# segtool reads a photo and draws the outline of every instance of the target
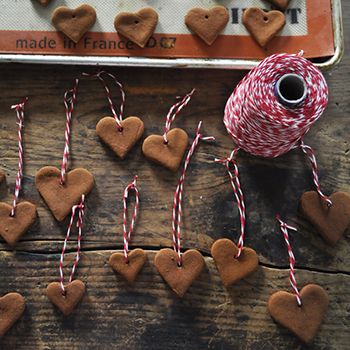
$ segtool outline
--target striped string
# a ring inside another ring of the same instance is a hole
[[[200,121],[197,128],[196,132],[196,136],[190,148],[186,157],[182,173],[178,181],[177,187],[174,196],[173,208],[172,217],[172,228],[173,246],[174,250],[177,254],[178,258],[178,266],[182,266],[181,243],[181,226],[182,208],[182,204],[184,184],[186,174],[191,158],[195,151],[198,145],[200,140],[209,141],[215,141],[215,137],[205,137],[199,132],[203,121]]]
[[[293,227],[288,225],[283,221],[281,219],[279,215],[277,215],[276,218],[280,226],[280,228],[287,246],[289,256],[290,266],[290,270],[289,277],[293,292],[296,298],[299,307],[300,306],[302,305],[300,292],[299,292],[295,276],[295,272],[294,268],[295,264],[295,259],[290,242],[289,241],[288,229],[290,230],[297,231],[297,229]]]
[[[137,186],[137,182],[138,176],[135,176],[132,182],[128,184],[124,191],[123,200],[123,230],[124,248],[124,252],[125,262],[129,264],[128,252],[129,254],[129,244],[131,237],[132,232],[133,232],[136,220],[138,214],[139,204],[139,192]],[[129,230],[127,232],[127,200],[129,196],[130,191],[135,191],[135,202],[131,221],[129,226]]]
[[[64,149],[62,162],[61,167],[61,184],[64,185],[65,183],[66,171],[67,171],[70,149],[69,145],[70,141],[70,131],[72,116],[76,99],[77,94],[77,90],[79,82],[79,78],[74,80],[74,85],[72,89],[66,91],[64,95],[64,103],[66,116],[65,139],[65,145]],[[70,94],[72,95],[69,98],[68,95]]]
[[[166,144],[168,143],[168,139],[167,135],[171,128],[171,126],[174,121],[181,111],[190,101],[196,89],[192,89],[192,91],[184,96],[182,97],[176,97],[181,100],[180,101],[173,105],[170,109],[166,117],[166,121],[163,135],[164,143]]]
[[[76,212],[78,209],[78,216],[77,225],[78,229],[77,246],[77,251],[75,260],[73,264],[72,270],[70,275],[69,282],[70,283],[72,282],[80,257],[81,243],[83,223],[84,213],[84,208],[85,196],[83,193],[81,200],[79,204],[72,207],[72,212],[70,221],[68,227],[65,240],[64,242],[60,259],[59,269],[60,273],[60,282],[63,296],[65,294],[64,277],[63,268],[64,258],[68,240],[69,240],[70,234],[73,224]]]
[[[245,230],[246,220],[246,210],[243,192],[240,184],[239,177],[239,172],[238,168],[237,163],[234,158],[240,148],[235,148],[229,157],[225,159],[215,159],[215,162],[223,164],[226,168],[227,172],[229,176],[232,187],[236,201],[240,217],[240,224],[241,226],[240,235],[237,246],[238,250],[235,256],[237,258],[239,258],[241,254],[244,247]],[[230,164],[233,168],[233,174],[231,171]]]
[[[24,119],[24,115],[25,105],[28,100],[27,96],[21,103],[11,106],[11,109],[15,109],[17,117],[18,133],[18,168],[15,185],[15,190],[13,198],[13,202],[10,216],[14,218],[17,205],[19,195],[21,188],[21,184],[23,176],[23,155],[22,134]]]
[[[300,146],[305,155],[309,158],[310,161],[312,166],[313,180],[316,187],[318,193],[321,198],[327,202],[328,207],[331,207],[333,204],[329,197],[325,196],[321,190],[319,181],[318,172],[318,167],[316,158],[315,154],[313,150],[310,146],[306,145],[302,139],[301,142]]]
[[[124,109],[126,96],[125,97],[125,92],[122,83],[120,83],[114,75],[105,71],[101,71],[95,74],[84,73],[81,75],[89,77],[95,77],[99,79],[103,86],[105,90],[110,109],[115,119],[118,126],[119,131],[122,131],[123,129],[122,125]],[[111,90],[106,81],[103,77],[103,75],[105,75],[113,80],[120,90],[121,96],[120,110],[119,115],[116,111],[116,108],[112,98]]]

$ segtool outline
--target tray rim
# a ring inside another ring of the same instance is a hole
[[[174,68],[194,68],[217,69],[225,69],[240,70],[251,69],[258,65],[261,60],[230,59],[176,58],[172,59],[140,57],[130,57],[84,56],[43,55],[17,54],[0,54],[0,62],[16,62],[18,63],[47,64],[82,65],[109,66],[139,67]],[[332,0],[332,16],[334,39],[334,44],[335,50],[334,55],[324,62],[319,63],[314,64],[321,69],[331,69],[340,62],[344,54],[344,39],[342,13],[341,0]]]

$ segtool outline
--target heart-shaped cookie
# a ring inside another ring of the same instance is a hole
[[[117,32],[133,42],[142,48],[144,48],[152,35],[157,25],[158,21],[158,14],[154,9],[150,8],[145,8],[136,13],[123,12],[117,15],[115,19],[114,25]]]
[[[121,159],[124,159],[127,154],[142,136],[144,132],[144,124],[142,120],[137,117],[129,117],[125,119],[121,122],[122,130],[118,130],[118,125],[113,117],[105,117],[99,121],[96,127],[96,131],[98,135],[104,143],[108,145]]]
[[[238,251],[237,247],[231,240],[227,239],[220,239],[215,241],[211,249],[211,253],[220,274],[222,280],[225,286],[227,287],[250,275],[257,269],[259,262],[258,256],[254,250],[250,248],[243,248],[241,255],[237,258],[235,257]]]
[[[21,237],[35,221],[37,216],[37,212],[36,207],[34,204],[24,201],[17,204],[15,214],[12,218],[11,213],[12,207],[6,203],[0,203],[0,234],[7,243],[13,248]]]
[[[301,291],[301,297],[302,305],[299,307],[295,295],[284,291],[275,292],[269,299],[268,304],[268,310],[273,319],[278,323],[289,330],[306,343],[310,343],[314,338],[322,322],[328,306],[329,300],[327,293],[321,286],[310,284],[304,287]]]
[[[65,294],[62,293],[61,286],[59,282],[53,282],[48,285],[47,290],[47,296],[50,301],[61,310],[62,313],[67,316],[72,313],[76,306],[80,302],[84,295],[86,290],[85,285],[81,280],[75,280],[65,286]]]
[[[273,10],[273,11],[266,12],[259,8],[249,8],[244,11],[242,21],[245,26],[250,33],[256,41],[261,47],[265,47],[271,39],[277,35],[280,30],[284,27],[286,21],[285,16],[282,12]]]
[[[94,183],[93,175],[87,170],[82,168],[78,168],[66,173],[66,180],[64,185],[61,184],[60,179],[60,172],[57,168],[50,166],[46,166],[38,171],[35,178],[36,187],[56,219],[59,221],[63,221],[67,215],[71,212],[73,206],[79,203],[83,194],[87,195],[92,190]]]
[[[36,0],[43,6],[47,6],[51,0]]]
[[[291,0],[266,0],[277,7],[282,10],[285,10],[287,8],[290,1]]]
[[[192,284],[195,279],[199,276],[204,267],[205,262],[203,257],[199,251],[192,249],[185,252],[182,256],[182,265],[180,268],[177,263],[178,259],[177,253],[174,250],[166,248],[168,249],[162,249],[156,254],[154,262],[159,273],[171,288],[179,297],[183,297],[188,289]]]
[[[25,309],[25,299],[21,294],[17,293],[9,293],[4,296],[0,298],[0,338],[2,338],[6,333],[15,323],[22,315]]]
[[[109,259],[109,263],[113,270],[122,275],[129,283],[133,283],[144,265],[146,261],[147,257],[143,249],[135,249],[128,253],[128,263],[126,263],[125,258],[123,253],[115,253],[111,255]]]
[[[221,6],[216,6],[210,9],[194,8],[190,10],[187,14],[185,18],[185,23],[189,29],[195,33],[208,45],[212,45],[218,36],[220,32],[224,29],[227,24],[229,20],[229,15],[228,11],[225,7]]]
[[[142,148],[143,154],[149,159],[169,169],[174,172],[179,168],[185,152],[188,145],[188,137],[187,133],[183,130],[179,128],[174,128],[168,132],[167,136],[168,140],[168,143],[164,143],[163,136],[157,135],[151,135],[145,139]]]
[[[326,202],[320,198],[317,192],[313,191],[308,191],[303,194],[300,200],[299,209],[306,219],[311,222],[322,237],[331,245],[335,245],[350,225],[350,194],[343,192],[337,192],[329,196],[334,206],[328,207]]]
[[[67,7],[63,6],[57,8],[53,13],[52,18],[52,22],[56,29],[62,32],[74,42],[78,43],[85,33],[95,24],[96,20],[96,13],[95,9],[91,5],[83,4],[75,9],[71,9]]]

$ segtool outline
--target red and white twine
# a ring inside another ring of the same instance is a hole
[[[120,83],[114,75],[110,73],[104,71],[100,71],[99,73],[93,74],[83,73],[83,76],[94,77],[98,78],[102,84],[105,90],[110,109],[115,119],[119,129],[119,131],[122,131],[123,129],[122,125],[124,109],[126,96],[125,93],[122,83]],[[120,109],[119,116],[116,110],[116,108],[112,98],[111,90],[106,81],[103,77],[103,75],[105,75],[111,78],[119,88],[120,89],[121,97]]]
[[[65,253],[71,230],[72,229],[76,212],[78,209],[78,215],[77,226],[78,230],[77,245],[77,250],[75,260],[73,264],[72,270],[70,275],[69,282],[70,283],[72,282],[80,257],[81,243],[83,223],[84,213],[84,209],[85,195],[82,195],[81,201],[78,205],[74,205],[72,208],[71,218],[68,227],[65,240],[64,242],[60,259],[59,269],[60,273],[60,281],[62,292],[65,295],[64,277],[63,266]]]
[[[64,97],[64,103],[66,116],[65,139],[65,145],[64,149],[62,162],[61,167],[61,184],[63,185],[65,182],[65,178],[68,165],[69,156],[70,150],[70,131],[72,116],[76,99],[77,94],[77,90],[79,82],[79,79],[75,79],[73,88],[65,92]],[[69,97],[70,93],[72,95]]]
[[[235,148],[229,157],[225,159],[215,159],[215,162],[223,164],[226,168],[227,172],[229,176],[232,187],[237,204],[238,209],[240,218],[240,224],[241,226],[240,235],[237,246],[238,250],[235,257],[239,258],[244,247],[245,230],[246,220],[246,210],[243,192],[240,184],[239,177],[239,172],[238,168],[237,163],[234,158],[238,151],[238,148]],[[233,167],[233,174],[230,168],[231,163]]]
[[[196,136],[187,154],[184,165],[182,173],[178,181],[177,187],[174,196],[173,208],[172,217],[172,227],[173,247],[178,256],[178,264],[180,267],[182,263],[181,246],[181,226],[182,208],[182,204],[184,184],[186,174],[191,158],[195,151],[198,145],[200,140],[209,141],[213,141],[216,139],[213,137],[204,137],[200,132],[202,122],[199,122],[196,132]]]
[[[289,277],[293,292],[296,298],[298,305],[300,306],[302,305],[301,296],[297,286],[297,282],[296,282],[294,266],[295,266],[295,259],[290,242],[289,241],[288,229],[290,230],[297,231],[297,229],[293,227],[288,225],[283,221],[281,219],[279,215],[277,215],[276,218],[280,226],[280,228],[287,246],[290,264],[290,270]]]
[[[228,100],[225,108],[224,123],[229,133],[238,147],[253,155],[270,158],[277,157],[299,146],[312,162],[314,183],[320,196],[330,205],[331,201],[321,192],[318,179],[316,159],[311,148],[302,142],[304,136],[318,119],[326,108],[328,100],[328,88],[325,80],[318,68],[300,54],[296,55],[284,54],[275,54],[265,59],[255,68],[251,70],[237,86]],[[275,84],[284,74],[296,74],[304,79],[307,92],[305,100],[299,105],[292,108],[287,108],[281,104],[275,94]]]
[[[139,205],[139,191],[137,187],[137,182],[138,176],[135,176],[132,182],[128,184],[124,191],[123,198],[123,230],[124,250],[124,254],[125,262],[128,263],[129,261],[128,255],[129,251],[129,244],[131,237],[132,232],[133,232],[138,213]],[[127,200],[129,196],[130,191],[135,191],[135,202],[132,215],[131,221],[129,226],[129,230],[127,230]]]
[[[168,143],[168,139],[167,135],[171,128],[172,124],[183,108],[187,106],[187,105],[190,101],[196,89],[192,89],[192,91],[184,96],[182,97],[176,97],[181,100],[175,104],[170,108],[168,113],[166,117],[166,121],[164,129],[163,140],[164,138],[164,143],[167,144]]]
[[[21,103],[11,106],[11,109],[15,109],[17,117],[18,133],[18,169],[16,177],[15,188],[12,207],[10,216],[11,214],[12,218],[15,214],[18,199],[21,188],[21,184],[23,176],[23,152],[22,137],[22,133],[24,121],[24,115],[25,105],[29,98],[25,98]]]

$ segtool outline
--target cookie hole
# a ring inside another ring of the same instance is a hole
[[[205,15],[205,19],[209,19],[209,15]]]
[[[164,145],[168,145],[169,143],[169,141],[164,140],[163,143]]]
[[[138,25],[136,24],[139,24],[139,22],[140,21],[136,20],[135,19],[134,24]]]
[[[123,132],[123,127],[118,127],[118,131],[121,132]]]
[[[266,16],[264,16],[263,20],[266,22],[268,22],[268,17]]]
[[[66,297],[67,293],[65,289],[64,291],[61,291],[62,296],[65,297]]]
[[[76,17],[76,15],[73,14],[72,17],[74,20]]]

